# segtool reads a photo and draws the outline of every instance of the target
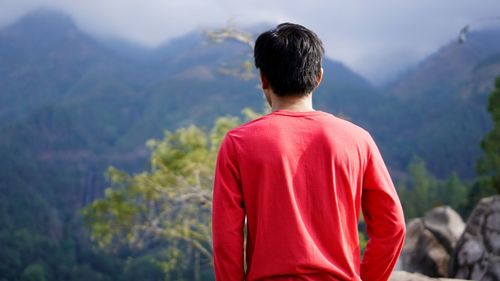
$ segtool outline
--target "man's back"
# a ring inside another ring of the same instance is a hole
[[[312,95],[321,82],[323,75],[321,64],[324,53],[322,42],[315,33],[301,25],[284,23],[259,35],[255,42],[254,51],[255,65],[259,70],[262,92],[274,112],[228,132],[220,146],[214,180],[212,219],[212,236],[215,273],[217,281],[252,280],[388,280],[401,250],[405,233],[405,227],[402,209],[391,179],[378,149],[368,133],[355,125],[313,108]],[[361,264],[359,260],[359,245],[357,227],[360,210],[362,208],[369,239]],[[244,225],[247,217],[247,234],[246,257],[244,253]]]
[[[214,187],[213,231],[216,274],[220,280],[241,280],[242,268],[238,268],[242,258],[242,245],[238,233],[242,232],[242,215],[247,217],[246,280],[359,280],[361,276],[367,280],[387,277],[395,263],[394,256],[401,250],[404,225],[401,209],[392,183],[375,143],[366,131],[348,122],[321,111],[300,112],[277,110],[270,114],[230,131],[222,143],[218,161]],[[368,215],[367,224],[369,234],[379,240],[375,246],[368,245],[366,262],[360,270],[359,246],[357,226],[361,205]],[[376,217],[376,226],[371,220]]]

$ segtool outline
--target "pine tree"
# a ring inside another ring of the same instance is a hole
[[[398,190],[403,206],[405,215],[407,219],[423,216],[426,212],[439,204],[439,200],[437,198],[437,190],[440,182],[431,174],[429,172],[426,167],[425,161],[418,157],[414,157],[411,161],[408,168],[408,177],[404,182],[399,185]]]

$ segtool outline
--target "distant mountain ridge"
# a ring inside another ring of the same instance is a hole
[[[491,62],[494,57],[499,55],[500,45],[500,29],[491,29],[478,32],[470,33],[465,42],[461,44],[457,41],[453,41],[447,44],[421,62],[391,85],[391,93],[400,96],[412,96],[427,95],[438,92],[441,95],[454,95],[456,90],[466,83],[475,83],[470,79],[478,79],[478,77],[474,77],[475,72],[485,63]],[[444,84],[450,87],[445,88],[441,87]],[[422,84],[421,81],[426,81],[426,84]],[[464,92],[460,95],[464,98]]]
[[[421,62],[387,89],[388,97],[399,99],[406,115],[414,115],[413,119],[402,116],[400,120],[412,120],[411,124],[402,122],[393,127],[400,135],[393,140],[393,154],[397,154],[405,144],[414,139],[418,145],[413,148],[414,153],[425,159],[431,171],[442,176],[454,170],[463,175],[473,175],[476,159],[482,153],[479,144],[485,132],[491,128],[491,118],[486,110],[487,100],[492,90],[495,77],[500,75],[500,29],[491,29],[469,34],[467,40],[463,44],[453,41],[442,47]]]

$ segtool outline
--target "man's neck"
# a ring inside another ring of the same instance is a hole
[[[299,112],[314,111],[312,103],[312,94],[307,94],[309,95],[298,97],[281,97],[274,95],[271,97],[272,107],[272,111],[281,110],[294,111]]]

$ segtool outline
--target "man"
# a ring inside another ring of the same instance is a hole
[[[388,280],[401,250],[405,234],[405,227],[402,209],[392,181],[377,147],[369,133],[353,124],[325,112],[314,110],[312,104],[312,92],[320,84],[323,73],[321,63],[324,52],[321,41],[316,34],[300,25],[285,23],[259,35],[254,48],[255,65],[259,69],[263,92],[273,111],[269,114],[228,132],[220,147],[214,180],[212,224],[215,274],[217,281],[252,280]],[[361,262],[357,227],[360,214],[362,208],[369,240]],[[246,256],[244,252],[244,233],[245,215],[247,222]]]

